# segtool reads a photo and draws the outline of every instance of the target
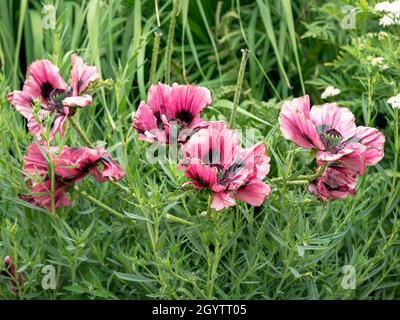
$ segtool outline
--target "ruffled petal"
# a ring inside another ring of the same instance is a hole
[[[51,184],[50,180],[47,180],[43,183],[37,184],[32,187],[30,195],[21,195],[20,198],[25,201],[29,203],[38,207],[45,208],[52,210]],[[71,205],[71,202],[67,195],[66,190],[66,186],[60,183],[56,183],[54,191],[54,195],[55,207],[57,209],[63,207],[67,207]]]
[[[148,95],[147,100],[149,108],[153,111],[153,115],[154,114],[160,118],[161,118],[161,115],[167,115],[167,111],[166,110],[168,105],[168,101],[170,96],[171,91],[171,87],[168,85],[160,83],[151,86],[148,91]]]
[[[174,83],[171,90],[170,95],[168,102],[168,107],[166,111],[167,117],[171,120],[176,120],[184,124],[190,128],[194,126],[193,121],[197,124],[199,123],[199,116],[200,112],[212,102],[211,97],[211,93],[207,88],[190,85],[179,85]]]
[[[96,66],[90,66],[83,61],[83,59],[75,54],[73,54],[71,58],[72,64],[70,83],[74,97],[79,95],[86,90],[90,83],[99,79],[99,74]]]
[[[235,200],[230,193],[220,192],[216,193],[213,193],[211,208],[212,208],[218,211],[222,210],[222,209],[230,207],[235,205]]]
[[[74,96],[65,98],[62,102],[64,106],[71,107],[79,107],[83,108],[92,103],[92,98],[90,95],[84,94],[86,95],[78,96]]]
[[[22,90],[25,94],[33,99],[40,97],[42,98],[42,103],[46,104],[47,100],[49,100],[51,93],[56,89],[63,90],[67,90],[67,86],[64,81],[61,77],[59,73],[59,69],[53,64],[48,60],[39,60],[34,62],[28,67],[27,78],[24,85]]]
[[[309,109],[310,105],[309,96],[305,96],[303,97],[294,99],[290,101],[286,101],[283,105],[279,117],[280,128],[282,133],[285,138],[290,140],[301,147],[308,149],[316,148],[320,150],[325,149],[319,137],[315,126],[310,119]]]
[[[354,134],[356,129],[355,118],[352,112],[348,108],[340,107],[335,103],[329,103],[321,105],[312,107],[310,113],[311,119],[313,123],[316,127],[319,133],[321,133],[329,129],[334,129],[340,133],[344,140],[351,138]]]
[[[243,188],[239,189],[236,193],[236,198],[249,204],[253,206],[261,206],[265,199],[270,193],[271,189],[268,185],[257,179],[253,179]]]
[[[384,155],[384,151],[385,137],[383,133],[374,128],[359,126],[356,130],[355,134],[351,140],[352,141],[356,141],[360,143],[366,147],[366,150],[362,154],[365,159],[366,165],[370,166],[375,165],[383,159]]]

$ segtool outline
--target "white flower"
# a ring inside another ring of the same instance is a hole
[[[384,27],[390,26],[396,24],[396,23],[393,17],[388,15],[386,15],[382,17],[379,21],[379,25],[383,26]]]
[[[384,59],[383,57],[374,57],[376,58],[372,58],[371,61],[371,65],[374,66],[381,65],[383,63]]]
[[[367,59],[367,61],[369,61],[371,65],[371,66],[379,68],[380,71],[384,71],[390,68],[391,67],[387,64],[384,64],[384,58],[382,57],[376,57],[368,56]]]
[[[321,95],[321,99],[328,99],[326,98],[331,97],[339,95],[341,92],[341,90],[332,86],[328,86],[323,92]]]
[[[400,94],[397,95],[392,97],[387,100],[387,103],[391,105],[393,109],[394,108],[400,108]]]
[[[399,0],[392,2],[386,1],[379,3],[375,5],[375,9],[376,11],[392,13],[399,13],[400,11],[400,0]]]

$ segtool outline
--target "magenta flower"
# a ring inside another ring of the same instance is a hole
[[[124,177],[124,173],[114,160],[112,160],[110,156],[102,146],[96,149],[92,149],[83,147],[79,148],[73,148],[65,147],[54,161],[55,165],[55,171],[56,175],[65,181],[79,182],[88,172],[99,182],[114,181],[119,181]],[[102,167],[102,171],[98,168],[99,163]]]
[[[336,103],[330,103],[317,106],[313,106],[310,111],[310,103],[308,95],[284,103],[279,118],[280,128],[285,138],[306,149],[317,149],[316,160],[325,161],[348,161],[347,159],[351,153],[351,161],[354,166],[356,157],[358,158],[356,172],[361,175],[364,172],[365,166],[375,165],[384,157],[384,146],[385,138],[383,134],[376,129],[367,127],[360,126],[356,127],[354,115],[348,108],[339,107]]]
[[[30,180],[29,179],[27,183],[30,188],[30,195],[20,195],[21,199],[35,206],[42,208],[52,209],[51,185],[51,181],[47,178],[44,182],[35,183]],[[71,204],[71,202],[67,195],[67,191],[72,187],[72,184],[68,184],[63,182],[56,181],[54,189],[54,198],[55,210],[64,207],[69,207]]]
[[[57,132],[63,135],[66,122],[70,113],[69,108],[84,107],[92,102],[91,96],[86,94],[82,95],[83,91],[87,88],[90,82],[97,80],[99,76],[96,68],[86,65],[81,58],[74,54],[72,55],[71,86],[69,89],[61,77],[57,67],[47,60],[39,60],[32,63],[28,68],[26,79],[22,91],[15,91],[8,94],[7,99],[27,121],[28,129],[31,134],[37,137],[40,142],[43,142],[42,133],[46,131],[44,120],[50,116],[55,115],[53,122],[50,129],[50,141],[52,141]],[[40,110],[37,110],[37,117],[33,108],[35,99],[40,101]]]
[[[310,193],[314,195],[324,202],[328,200],[343,199],[350,195],[355,195],[356,191],[355,192],[356,177],[351,170],[345,167],[341,166],[329,166],[324,172],[321,177],[320,177],[309,185],[308,189]]]
[[[82,148],[73,148],[65,147],[60,151],[58,147],[51,147],[49,150],[44,147],[39,147],[36,143],[32,143],[29,147],[25,156],[23,170],[31,179],[28,180],[28,184],[31,188],[31,194],[20,196],[23,200],[40,207],[51,208],[51,188],[50,179],[48,171],[48,162],[52,161],[55,173],[55,188],[54,193],[55,203],[55,207],[58,208],[70,205],[70,201],[67,196],[66,192],[72,187],[74,183],[81,181],[87,174],[91,174],[97,182],[117,181],[123,178],[124,174],[120,167],[113,161],[108,153],[101,147],[96,149]],[[40,176],[40,182],[34,181],[34,176]]]
[[[132,125],[139,135],[139,139],[144,141],[153,142],[169,143],[170,127],[177,126],[177,142],[186,142],[190,132],[199,128],[204,122],[200,117],[200,112],[206,107],[211,104],[211,95],[209,90],[203,87],[198,87],[191,85],[182,85],[174,84],[171,86],[161,83],[151,86],[148,92],[148,98],[147,105],[143,100],[140,104],[134,116]]]
[[[193,135],[187,143],[182,146],[183,158],[179,167],[191,181],[192,185],[197,189],[209,189],[213,195],[211,207],[218,210],[235,205],[235,198],[255,206],[260,206],[268,195],[270,191],[270,187],[262,182],[269,171],[269,158],[265,152],[265,147],[261,142],[251,148],[245,149],[240,148],[239,141],[236,132],[227,128],[225,122],[210,122],[208,127],[201,129]]]
[[[8,272],[4,272],[3,275],[7,276],[11,276],[12,288],[13,291],[16,292],[18,285],[22,285],[24,282],[24,277],[23,273],[21,273],[17,274],[15,264],[9,256],[4,257],[4,264]]]

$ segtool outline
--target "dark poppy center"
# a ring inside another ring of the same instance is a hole
[[[176,119],[179,120],[187,125],[191,123],[194,117],[194,116],[190,111],[186,110],[179,110],[176,115]]]
[[[158,129],[162,129],[164,128],[164,124],[161,118],[161,116],[160,112],[155,112],[154,115],[157,121],[157,125]]]
[[[331,128],[323,132],[320,136],[320,138],[324,145],[326,149],[327,150],[335,153],[340,150],[340,145],[342,141],[342,136],[340,132],[335,129]]]
[[[45,100],[49,100],[51,94],[54,89],[52,85],[50,83],[46,82],[41,84],[41,95]]]

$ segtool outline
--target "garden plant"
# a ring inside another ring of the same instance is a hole
[[[81,0],[0,0],[0,299],[400,299],[400,204],[399,141],[400,79],[400,1],[334,0],[221,0]]]

